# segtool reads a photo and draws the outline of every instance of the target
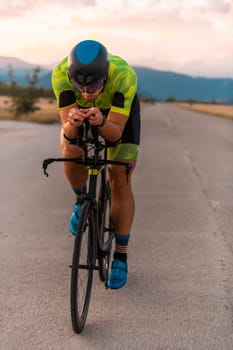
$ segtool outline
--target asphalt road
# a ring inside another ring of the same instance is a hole
[[[233,350],[233,146],[233,124],[231,120],[186,111],[162,103],[144,107],[142,113],[142,144],[140,157],[134,178],[134,189],[136,201],[136,214],[129,249],[129,274],[127,286],[119,291],[105,290],[96,273],[90,309],[85,330],[82,335],[74,334],[71,327],[69,305],[70,268],[73,240],[68,231],[68,222],[74,199],[59,164],[50,166],[50,177],[46,178],[42,172],[41,163],[44,158],[59,155],[58,135],[59,125],[37,125],[28,123],[0,122],[0,288],[0,350],[53,350],[100,349],[215,350]]]

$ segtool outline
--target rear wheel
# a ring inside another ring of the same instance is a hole
[[[77,333],[81,333],[85,325],[89,307],[93,277],[93,270],[95,266],[96,240],[94,216],[94,212],[89,201],[83,205],[80,217],[74,247],[72,264],[71,285],[71,317],[73,330]]]
[[[100,227],[99,232],[99,247],[98,252],[99,274],[99,279],[107,285],[111,255],[112,241],[114,237],[114,233],[110,215],[111,195],[109,185],[106,179],[106,173],[102,172],[102,179],[100,188],[99,201],[99,223]]]

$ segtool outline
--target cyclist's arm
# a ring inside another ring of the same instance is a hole
[[[121,138],[127,121],[129,117],[133,100],[136,93],[137,87],[137,78],[135,72],[129,68],[127,74],[123,74],[117,82],[116,91],[113,97],[112,105],[110,111],[108,115],[107,120],[103,127],[99,127],[99,133],[108,141],[116,142]]]
[[[128,119],[128,117],[122,114],[110,111],[108,115],[107,120],[104,126],[98,128],[99,130],[100,135],[108,141],[114,142],[118,141],[121,137],[126,123]]]
[[[64,133],[68,138],[72,139],[77,138],[78,134],[78,127],[83,124],[83,118],[78,116],[77,115],[74,121],[74,118],[72,116],[72,111],[77,108],[77,104],[76,103],[66,108],[59,111],[59,115],[61,120]]]
[[[70,106],[59,111],[59,113],[65,135],[70,139],[77,138],[78,134],[78,128],[83,122],[86,116],[84,111],[82,115],[82,110],[78,109],[76,104]],[[104,125],[99,127],[99,131],[100,135],[108,141],[113,142],[118,141],[121,137],[126,123],[128,119],[128,117],[122,114],[110,111],[108,115],[107,119]],[[74,111],[76,111],[75,118],[74,117]]]

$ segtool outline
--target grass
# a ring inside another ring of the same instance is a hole
[[[55,99],[40,98],[37,104],[36,104],[40,109],[34,112],[29,113],[20,115],[19,117],[15,116],[10,107],[11,105],[11,99],[7,96],[0,96],[0,120],[11,120],[28,121],[46,124],[59,122],[59,117],[56,104]]]
[[[221,117],[230,118],[228,119],[233,119],[233,105],[210,104],[205,103],[176,103],[177,106],[183,108],[199,112],[207,114],[209,114]]]

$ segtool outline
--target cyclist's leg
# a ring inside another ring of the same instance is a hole
[[[111,272],[108,283],[108,287],[112,289],[117,289],[122,287],[126,284],[127,280],[128,265],[127,262],[127,248],[134,216],[135,208],[135,203],[131,183],[132,172],[136,165],[136,160],[129,160],[119,158],[117,160],[131,162],[132,169],[127,182],[125,171],[122,167],[110,165],[109,170],[109,180],[111,191],[112,200],[111,203],[111,217],[116,235],[115,238],[115,249],[114,253]]]
[[[124,161],[131,163],[132,169],[127,180],[124,167],[109,165],[109,174],[110,186],[112,193],[111,216],[116,234],[116,246],[114,255],[114,259],[108,285],[111,288],[121,288],[126,283],[127,275],[127,248],[135,211],[135,203],[131,185],[131,179],[134,168],[135,169],[138,156],[140,139],[140,109],[138,97],[135,95],[130,115],[125,127],[122,137],[122,143],[108,149],[108,155],[109,159]]]
[[[77,164],[70,162],[64,162],[63,165],[64,172],[66,176],[68,181],[76,195],[76,202],[73,209],[70,220],[69,225],[70,231],[74,236],[77,231],[78,221],[80,216],[81,210],[82,199],[84,188],[87,178],[87,170],[85,166]],[[65,158],[76,158],[82,156],[82,150],[76,145],[70,144],[69,141],[65,140],[63,136],[64,132],[62,128],[60,136],[60,141],[62,156]]]
[[[127,235],[130,233],[133,220],[134,216],[135,208],[134,196],[132,190],[131,181],[131,177],[134,169],[136,165],[136,160],[122,159],[116,159],[122,161],[126,161],[132,165],[132,169],[127,179],[126,177],[125,168],[119,166],[111,165],[109,167],[109,179],[112,197],[111,210],[111,216],[116,234],[123,235]]]
[[[73,189],[81,189],[86,182],[87,178],[87,170],[85,166],[77,164],[70,162],[64,162],[63,165],[64,172],[66,176],[68,181]],[[82,155],[82,149],[77,146],[78,145],[70,144],[64,137],[64,132],[62,128],[61,130],[60,138],[60,142],[61,152],[63,157],[81,157]]]

